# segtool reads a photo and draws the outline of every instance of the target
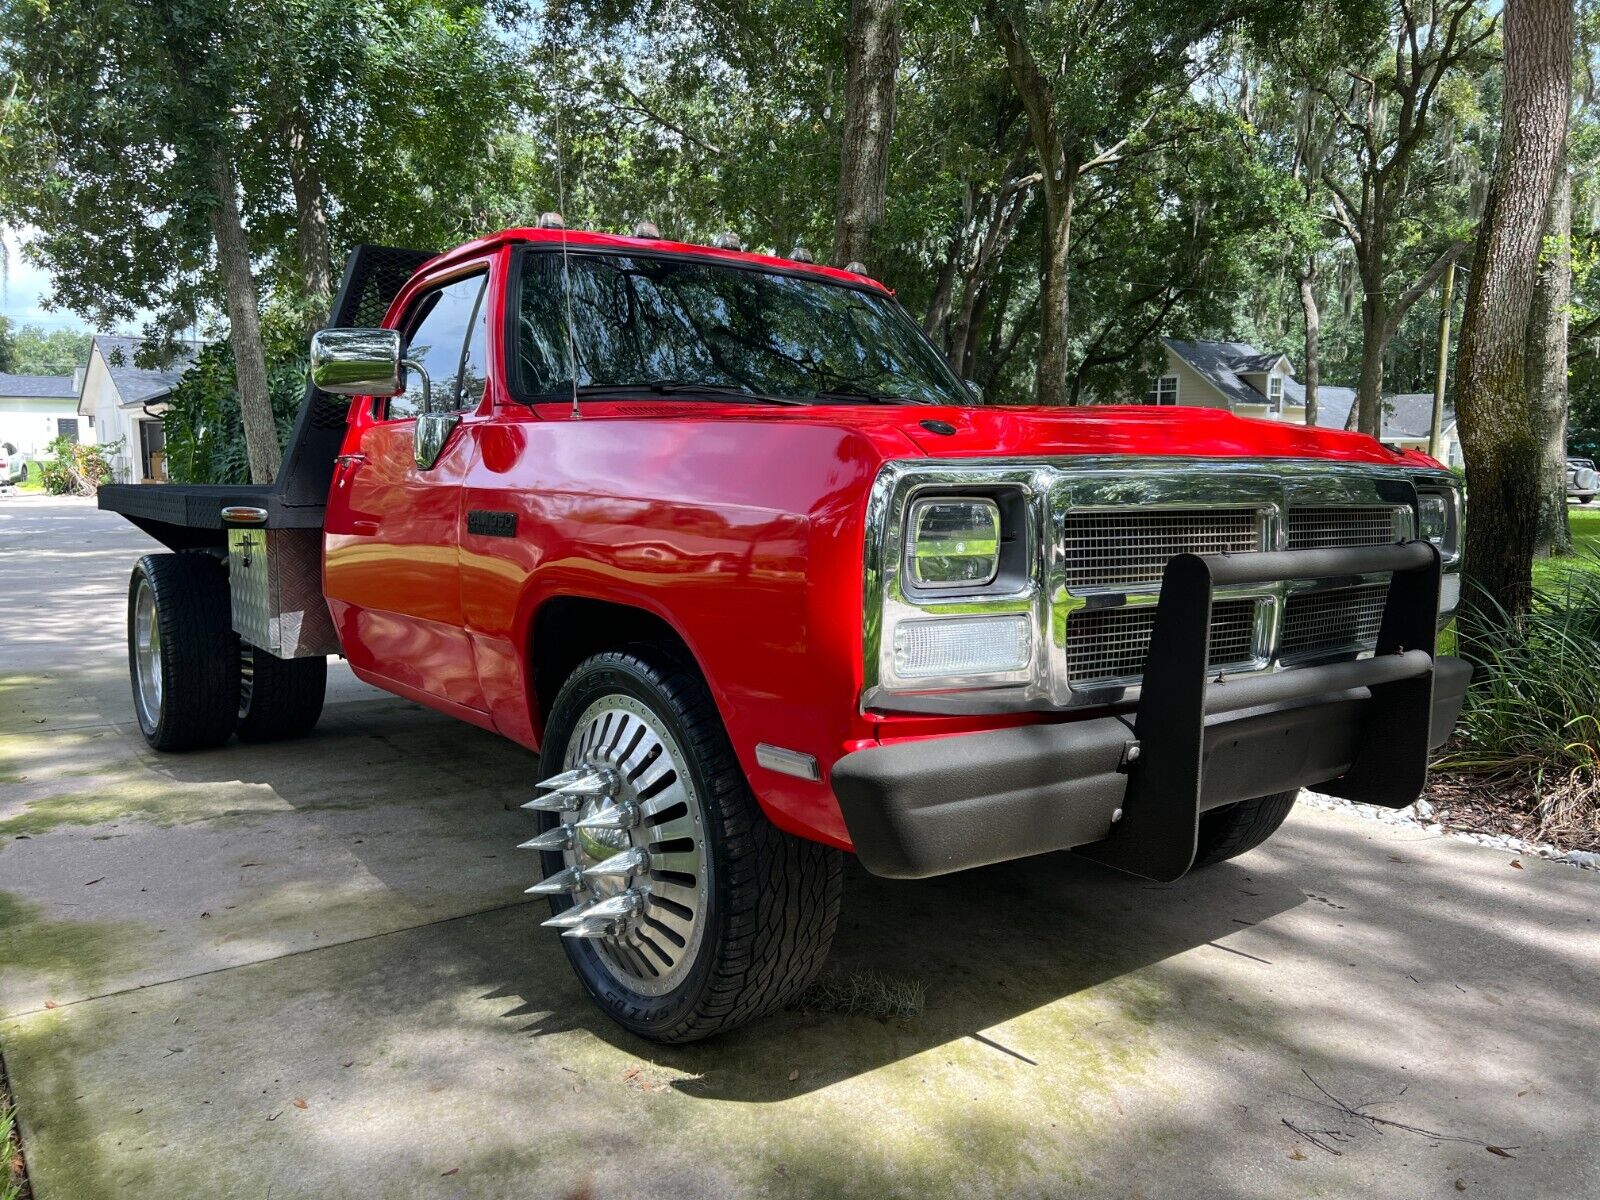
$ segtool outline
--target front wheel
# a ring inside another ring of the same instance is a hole
[[[841,892],[841,853],[785,834],[767,821],[743,776],[707,687],[695,668],[673,647],[651,644],[594,655],[564,683],[551,710],[541,762],[540,835],[527,845],[543,851],[545,879],[534,891],[551,895],[552,924],[561,930],[568,959],[590,995],[609,1017],[636,1034],[662,1042],[690,1042],[719,1033],[777,1009],[800,993],[824,965],[837,923]]]
[[[1195,867],[1202,867],[1234,858],[1264,843],[1282,824],[1292,809],[1299,791],[1295,789],[1227,805],[1201,814]]]

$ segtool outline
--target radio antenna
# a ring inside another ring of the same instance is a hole
[[[568,238],[565,220],[566,202],[564,184],[564,147],[561,124],[561,104],[558,98],[555,115],[558,186],[558,211],[561,215],[561,247],[562,277],[566,322],[566,343],[571,389],[570,420],[581,420],[573,327],[573,304],[568,252]]]

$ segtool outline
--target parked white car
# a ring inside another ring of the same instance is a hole
[[[28,478],[29,464],[26,456],[20,453],[14,443],[0,443],[0,487],[21,483]]]
[[[1567,493],[1569,498],[1574,498],[1583,504],[1589,504],[1600,491],[1600,471],[1597,471],[1592,459],[1568,457],[1568,480]]]

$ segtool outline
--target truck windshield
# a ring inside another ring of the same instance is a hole
[[[578,388],[652,391],[737,399],[729,391],[799,402],[830,404],[897,402],[961,405],[972,403],[966,389],[896,303],[887,296],[816,279],[682,258],[574,253],[569,256],[573,348]],[[517,390],[526,398],[565,396],[573,385],[566,335],[567,309],[560,253],[527,252],[522,262],[514,364]]]

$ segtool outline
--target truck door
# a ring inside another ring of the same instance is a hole
[[[458,544],[462,483],[476,448],[467,428],[457,427],[432,465],[420,466],[416,456],[416,417],[424,405],[421,373],[410,371],[405,392],[388,400],[356,401],[337,465],[326,512],[324,586],[345,653],[355,673],[393,691],[446,702],[442,707],[482,711],[484,703],[470,644],[463,626]],[[399,326],[407,340],[407,357],[422,363],[432,381],[431,410],[460,412],[463,426],[472,425],[484,400],[487,354],[487,264],[479,263],[441,283],[431,283],[411,297]]]

